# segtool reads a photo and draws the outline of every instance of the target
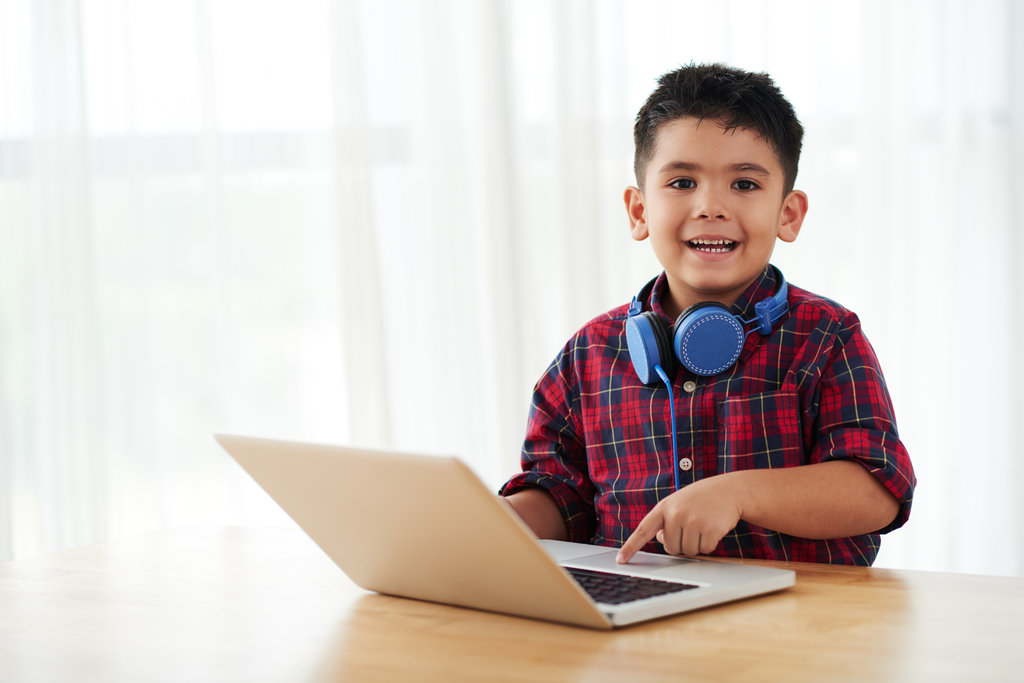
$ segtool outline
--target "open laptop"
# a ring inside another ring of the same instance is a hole
[[[601,629],[608,629],[783,589],[794,584],[795,574],[789,570],[702,559],[680,558],[641,552],[627,565],[615,564],[616,549],[585,544],[540,540],[459,459],[219,434],[214,437],[354,582],[369,591]],[[638,585],[594,587],[620,581]]]

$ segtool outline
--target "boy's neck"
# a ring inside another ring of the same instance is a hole
[[[760,275],[741,286],[725,295],[718,295],[710,294],[703,296],[698,292],[688,291],[687,295],[681,296],[673,289],[671,278],[668,278],[659,303],[665,315],[674,321],[686,310],[697,303],[716,302],[730,309],[748,289],[759,279]]]
[[[661,312],[671,320],[677,320],[682,312],[694,304],[714,301],[733,311],[739,305],[744,309],[736,313],[748,317],[753,315],[753,305],[759,301],[774,294],[779,285],[779,274],[770,263],[765,265],[762,271],[733,296],[727,297],[720,297],[710,294],[702,297],[699,291],[680,303],[671,288],[671,279],[666,279],[665,286],[658,295],[657,305]]]

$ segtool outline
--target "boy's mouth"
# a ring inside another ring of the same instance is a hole
[[[734,241],[725,239],[706,240],[704,239],[694,239],[687,242],[690,247],[698,251],[709,253],[723,253],[731,251],[736,248],[738,243]]]

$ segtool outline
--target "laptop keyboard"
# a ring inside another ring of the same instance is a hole
[[[620,604],[637,600],[695,588],[699,586],[682,583],[569,567],[563,567],[597,603]]]

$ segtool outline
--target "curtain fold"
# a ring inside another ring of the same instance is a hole
[[[569,335],[590,318],[627,300],[659,269],[648,244],[630,241],[621,192],[632,182],[632,118],[659,74],[687,62],[723,61],[773,74],[808,129],[798,185],[810,195],[810,213],[797,243],[777,247],[774,259],[792,282],[837,300],[858,312],[881,361],[921,483],[909,525],[884,539],[881,565],[1021,575],[1024,505],[1016,494],[1024,479],[1019,452],[1024,306],[1015,276],[1024,248],[1014,196],[1024,144],[1023,9],[1008,0],[883,3],[465,0],[203,0],[139,4],[124,0],[0,0],[0,559],[19,557],[185,522],[289,523],[211,440],[217,430],[460,454],[494,488],[515,469],[532,386]]]
[[[390,386],[393,369],[385,343],[388,332],[384,318],[375,312],[383,310],[380,230],[373,203],[374,165],[372,143],[374,131],[367,109],[366,79],[358,3],[331,3],[329,13],[330,27],[331,89],[334,107],[333,146],[335,219],[339,240],[337,249],[340,280],[339,333],[342,338],[343,380],[352,386]],[[357,397],[347,396],[344,415],[348,433],[355,441],[386,442],[391,434],[387,391],[372,391]]]
[[[21,419],[13,436],[20,437],[7,470],[20,485],[8,499],[14,526],[26,518],[42,528],[51,529],[57,544],[80,545],[106,533],[107,519],[102,503],[107,495],[107,462],[104,451],[103,402],[95,399],[104,389],[99,364],[101,335],[93,257],[95,245],[87,113],[84,100],[80,5],[70,1],[31,5],[32,62],[40,65],[32,81],[33,136],[29,157],[28,210],[30,219],[19,251],[23,280],[18,290],[27,303],[13,329],[22,361],[12,369],[23,392],[11,404]]]

